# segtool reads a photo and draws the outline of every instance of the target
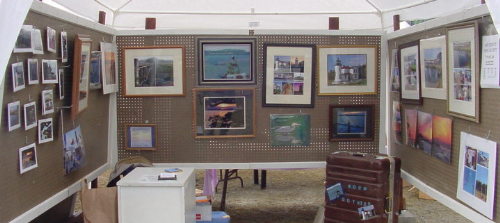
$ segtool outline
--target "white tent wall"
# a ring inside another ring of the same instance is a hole
[[[490,11],[491,16],[493,20],[493,22],[498,33],[500,33],[500,0],[487,0],[486,3]]]

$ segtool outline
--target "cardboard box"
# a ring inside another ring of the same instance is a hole
[[[201,196],[203,197],[197,197],[196,199],[195,214],[195,218],[197,222],[211,222],[212,220],[212,206],[210,202],[210,200],[208,200],[206,196]]]

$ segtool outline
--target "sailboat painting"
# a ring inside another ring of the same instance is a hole
[[[330,105],[330,141],[340,141],[373,140],[373,117],[374,105]]]
[[[271,114],[270,117],[271,122],[270,124],[271,146],[308,146],[310,143],[310,115],[304,114]]]

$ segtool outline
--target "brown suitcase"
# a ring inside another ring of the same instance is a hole
[[[401,162],[399,158],[379,155],[344,152],[336,152],[331,154],[327,157],[326,176],[326,187],[340,183],[344,194],[340,197],[332,201],[325,194],[325,223],[338,223],[342,222],[353,223],[377,223],[388,222],[397,223],[402,201],[402,195]],[[374,216],[364,217],[358,212],[358,208],[365,207],[373,204]]]

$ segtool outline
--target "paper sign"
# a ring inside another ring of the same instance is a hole
[[[482,53],[481,74],[481,78],[480,82],[481,88],[500,88],[499,57],[500,52],[499,47],[499,35],[492,35],[488,36],[482,36]]]

